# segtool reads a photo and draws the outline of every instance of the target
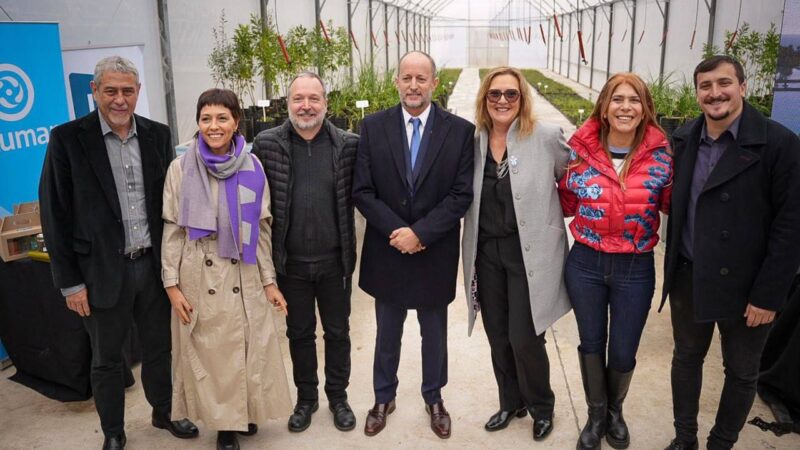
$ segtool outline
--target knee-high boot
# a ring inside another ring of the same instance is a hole
[[[616,449],[627,449],[630,443],[629,431],[624,419],[622,411],[623,402],[627,394],[634,370],[631,370],[625,373],[608,368],[606,374],[608,406],[606,420],[606,440],[610,446]]]
[[[600,449],[602,439],[606,431],[607,403],[604,354],[585,354],[579,351],[579,359],[583,383],[588,409],[588,419],[580,435],[576,448],[578,450],[593,450]]]

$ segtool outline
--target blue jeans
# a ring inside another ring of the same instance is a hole
[[[565,266],[565,281],[577,322],[580,340],[579,350],[585,354],[605,354],[607,345],[607,366],[622,373],[634,369],[636,362],[635,357],[654,293],[655,281],[654,257],[652,252],[635,254],[631,253],[618,254],[599,252],[588,246],[576,242],[570,252]]]

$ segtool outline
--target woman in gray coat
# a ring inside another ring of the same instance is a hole
[[[470,335],[478,310],[482,311],[483,323],[490,343],[493,367],[499,391],[500,409],[484,426],[487,431],[504,429],[513,417],[524,417],[529,410],[534,419],[533,439],[543,440],[553,428],[554,395],[550,385],[549,363],[545,345],[545,329],[571,309],[563,279],[563,268],[568,249],[562,211],[557,196],[556,181],[564,174],[569,153],[562,131],[556,126],[534,120],[531,89],[519,70],[508,67],[497,67],[487,74],[481,85],[476,103],[476,127],[478,131],[475,150],[474,200],[466,215],[462,248],[464,276],[468,305]]]

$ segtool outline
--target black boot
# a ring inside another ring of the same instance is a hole
[[[604,354],[585,354],[579,351],[579,360],[588,409],[588,420],[581,433],[576,448],[578,450],[598,450],[601,446],[601,441],[605,433],[606,423],[607,404]]]
[[[633,374],[633,370],[623,373],[610,368],[606,370],[607,384],[607,390],[608,404],[606,420],[606,440],[610,446],[616,449],[624,449],[628,448],[630,441],[629,432],[622,413],[622,408]]]
[[[236,432],[234,431],[218,431],[217,442],[216,450],[239,450],[240,448]]]

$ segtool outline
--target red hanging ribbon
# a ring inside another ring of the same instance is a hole
[[[554,18],[556,30],[559,37],[559,39],[563,40],[563,36],[561,30],[558,20],[557,16],[555,15],[552,17]]]
[[[286,46],[283,39],[281,35],[278,35],[278,38],[279,44],[281,48],[282,53],[287,64],[291,64],[291,60],[288,53]]]
[[[324,22],[320,19],[320,25],[325,39],[328,44],[330,44],[330,39],[325,26]]]
[[[543,28],[543,24],[542,26],[541,22],[539,26],[542,39],[544,45],[547,46],[547,42],[545,36],[545,35]]]
[[[693,49],[693,46],[695,41],[696,33],[696,29],[695,29],[692,34],[691,40],[690,43],[690,49]]]
[[[629,30],[625,29],[623,35],[621,39],[621,41],[622,43],[625,39],[627,35],[627,31]]]
[[[384,30],[385,44],[388,48],[389,44],[388,31],[386,30]]]
[[[352,31],[349,32],[349,33],[353,43],[357,50],[360,51],[360,49],[358,45],[357,41]]]
[[[584,45],[583,40],[582,33],[579,29],[579,31],[577,31],[577,35],[579,46],[579,50],[581,59],[584,64],[587,64],[587,61],[585,55]]]
[[[666,40],[667,36],[667,31],[664,31],[662,35],[662,39],[659,45],[659,47],[662,47],[664,44]]]
[[[729,51],[733,44],[738,34],[738,30],[735,30],[730,39],[727,43],[726,46],[726,52]]]
[[[645,31],[646,30],[642,30],[642,33],[641,33],[639,38],[637,42],[637,45],[640,44],[643,38]]]
[[[371,37],[374,45],[377,46],[378,46],[377,40],[375,35],[374,32],[371,32]]]
[[[527,29],[527,35],[526,40],[528,45],[530,45],[531,41],[531,30],[532,28],[530,24]]]
[[[400,42],[400,35],[399,31],[396,30],[395,32],[397,40],[398,45]]]

